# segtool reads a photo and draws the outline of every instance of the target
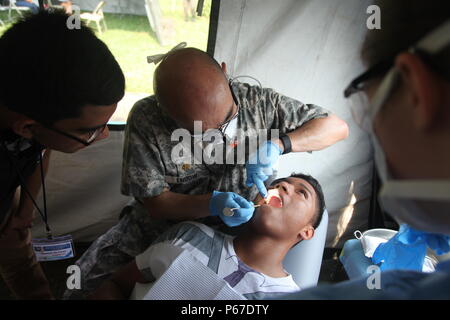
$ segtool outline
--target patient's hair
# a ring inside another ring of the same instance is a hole
[[[317,196],[316,211],[311,222],[314,229],[315,229],[319,226],[322,219],[323,213],[325,209],[325,201],[323,191],[321,186],[319,182],[314,178],[312,176],[300,173],[293,173],[288,177],[298,178],[302,179],[308,182],[314,189]],[[273,181],[271,184],[272,185],[286,179],[287,178],[281,178]]]
[[[80,117],[83,108],[87,105],[102,106],[116,103],[123,97],[125,88],[125,80],[122,70],[107,46],[95,36],[94,32],[83,24],[79,29],[68,29],[67,24],[69,16],[57,10],[51,13],[47,11],[41,11],[37,14],[27,15],[9,28],[0,38],[0,61],[2,62],[0,82],[0,104],[13,111],[27,116],[44,124],[50,125],[59,120]]]

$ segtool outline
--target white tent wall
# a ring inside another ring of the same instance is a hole
[[[373,166],[370,142],[368,136],[353,122],[348,102],[343,97],[344,86],[364,69],[359,58],[359,51],[364,35],[369,1],[353,0],[285,0],[281,1],[261,0],[220,1],[219,20],[214,55],[219,62],[226,62],[229,76],[250,75],[261,81],[263,87],[270,87],[285,95],[295,98],[305,103],[313,103],[324,107],[336,114],[349,124],[350,136],[344,141],[324,150],[306,154],[290,154],[282,157],[277,176],[286,176],[293,172],[309,173],[318,179],[323,187],[330,217],[327,241],[327,247],[342,246],[344,240],[352,237],[353,230],[366,228],[370,203],[372,170]]]
[[[67,154],[53,151],[46,179],[46,187],[48,214],[48,221],[54,235],[71,234],[76,241],[93,241],[118,222],[119,216],[122,209],[131,198],[122,196],[120,192],[121,171],[124,131],[110,131],[109,138],[95,143],[88,148],[83,149],[73,154]],[[37,216],[32,232],[34,237],[45,237],[45,226]],[[38,205],[43,208],[41,194],[38,199]]]

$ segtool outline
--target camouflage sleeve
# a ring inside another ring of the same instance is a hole
[[[122,174],[121,192],[125,195],[141,198],[153,197],[159,195],[165,190],[169,189],[169,185],[165,180],[165,167],[158,147],[153,141],[152,129],[144,114],[137,109],[130,115],[127,124],[125,135]]]
[[[329,111],[319,106],[312,104],[306,104],[278,93],[272,89],[264,89],[263,96],[263,101],[266,114],[267,124],[270,129],[279,129],[281,134],[293,131],[313,119],[327,117],[330,113]]]

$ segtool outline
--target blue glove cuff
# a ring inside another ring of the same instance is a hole
[[[269,143],[271,146],[271,148],[276,148],[278,151],[278,155],[282,155],[283,154],[283,150],[280,150],[282,149],[278,146],[279,145],[270,140],[268,140],[267,143]]]

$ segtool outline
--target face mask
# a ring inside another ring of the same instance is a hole
[[[391,175],[387,167],[386,158],[383,150],[372,128],[372,140],[374,149],[374,153],[376,167],[382,182],[382,187],[379,194],[379,200],[382,207],[387,212],[400,224],[405,223],[416,229],[432,233],[437,233],[450,235],[450,180],[395,180]],[[394,69],[391,69],[384,79],[382,83],[373,98],[370,116],[372,126],[375,116],[386,102],[395,88],[399,78],[398,72]],[[420,42],[418,46],[425,51],[434,53],[443,48],[448,41],[448,37],[450,26],[450,22],[447,23]],[[442,35],[446,38],[444,44],[442,41]]]
[[[227,125],[224,131],[224,135],[226,136],[228,142],[229,141],[234,141],[237,137],[237,125],[238,121],[237,117],[233,119],[227,124]]]
[[[382,182],[382,186],[378,196],[382,208],[387,212],[400,224],[407,224],[416,229],[427,232],[450,235],[450,181],[440,180],[396,180],[392,178],[388,171],[384,153],[375,135],[372,133],[372,137],[375,155],[375,163]]]

